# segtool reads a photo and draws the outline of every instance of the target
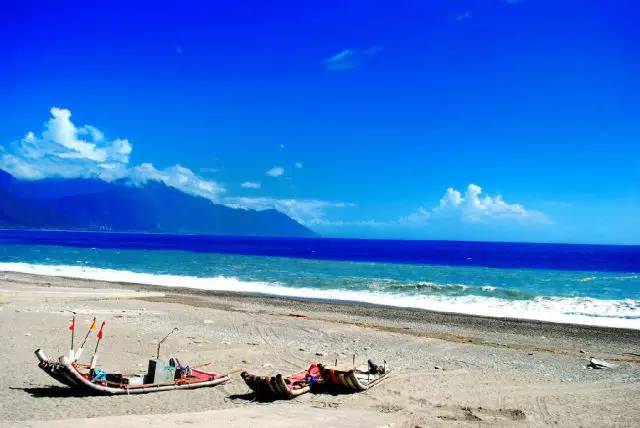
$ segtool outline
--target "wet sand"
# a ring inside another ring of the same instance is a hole
[[[176,424],[234,426],[407,426],[513,425],[612,426],[639,426],[640,418],[640,331],[491,318],[356,304],[310,301],[82,280],[0,272],[0,321],[3,361],[9,362],[0,375],[0,425],[7,426],[172,426]],[[79,312],[78,331],[82,335],[92,315],[107,321],[98,366],[116,371],[143,371],[159,340],[175,326],[181,330],[164,344],[163,353],[194,364],[212,362],[207,370],[232,373],[230,383],[213,388],[167,392],[137,396],[79,397],[38,369],[33,351],[41,347],[51,358],[63,354],[69,345],[67,308]],[[354,353],[358,363],[387,360],[393,370],[389,378],[365,393],[347,395],[307,394],[290,401],[256,402],[239,375],[240,368],[263,374],[289,373],[306,368],[311,361],[351,363]],[[585,369],[589,356],[606,360],[617,367],[600,370]]]

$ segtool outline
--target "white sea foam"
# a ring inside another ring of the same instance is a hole
[[[216,291],[227,291],[262,294],[289,297],[361,302],[382,305],[478,315],[528,319],[554,322],[640,329],[640,303],[634,300],[604,300],[585,297],[568,298],[558,297],[540,297],[530,300],[509,300],[483,296],[439,296],[435,295],[413,296],[381,292],[287,287],[283,284],[254,281],[243,281],[233,277],[203,277],[168,275],[159,275],[122,270],[104,269],[80,266],[42,265],[23,263],[0,263],[0,271],[6,271],[51,276],[58,276],[115,282],[123,282],[171,287],[178,287]]]
[[[429,288],[438,290],[439,289],[453,289],[466,290],[470,288],[468,285],[464,284],[437,284],[432,282],[426,281],[420,281],[416,283],[420,287]]]

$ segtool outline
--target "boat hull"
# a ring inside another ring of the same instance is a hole
[[[216,386],[227,382],[231,379],[226,375],[212,380],[187,383],[125,386],[115,387],[97,384],[86,379],[74,365],[70,364],[66,358],[62,357],[57,361],[48,359],[42,350],[39,349],[34,352],[39,362],[39,367],[47,374],[61,383],[72,388],[83,391],[89,394],[100,395],[119,395],[140,394],[174,390],[193,389]]]
[[[249,388],[255,392],[258,396],[273,399],[291,399],[303,394],[309,392],[311,388],[308,384],[302,387],[294,389],[291,388],[286,384],[285,379],[280,373],[275,376],[259,376],[251,374],[247,372],[242,372],[241,376]]]

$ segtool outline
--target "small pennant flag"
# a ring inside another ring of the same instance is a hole
[[[96,317],[93,317],[93,319],[92,323],[90,327],[90,331],[91,330],[95,331],[96,329]]]
[[[73,320],[70,320],[69,330],[73,332],[75,329],[75,318],[71,319]]]
[[[103,337],[103,329],[106,323],[106,321],[103,321],[101,325],[100,329],[97,334],[97,337],[100,341]]]

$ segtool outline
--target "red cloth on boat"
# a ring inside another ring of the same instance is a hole
[[[304,386],[307,384],[310,377],[315,378],[319,378],[320,374],[320,370],[317,363],[312,363],[308,369],[304,371],[290,376],[286,378],[286,382],[294,389],[297,387]]]
[[[215,373],[208,372],[195,369],[191,369],[192,376],[198,378],[199,380],[206,381],[217,379],[223,377],[223,375]]]

